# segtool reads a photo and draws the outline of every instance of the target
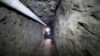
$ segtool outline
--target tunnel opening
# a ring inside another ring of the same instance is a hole
[[[46,28],[45,26],[45,31],[44,38],[46,39],[50,38],[48,39],[52,39],[54,34],[53,31],[54,33],[53,27],[54,23],[53,25],[53,21],[49,21],[51,22],[48,22]]]
[[[53,18],[54,20],[49,21],[48,23],[46,23],[47,24],[47,27],[45,27],[44,40],[43,41],[44,41],[44,48],[46,49],[45,51],[47,52],[46,54],[48,54],[48,55],[43,55],[43,56],[59,56],[59,53],[57,49],[57,48],[55,43],[55,37],[54,37],[54,26],[56,25],[54,24],[55,23],[55,20],[56,18]],[[48,46],[49,48],[47,49],[45,48],[46,47]],[[48,53],[50,53],[49,55]],[[48,49],[49,49],[49,50]],[[48,51],[47,51],[48,50]]]

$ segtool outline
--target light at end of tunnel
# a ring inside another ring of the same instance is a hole
[[[48,27],[46,27],[46,32],[50,32],[50,28]]]
[[[52,34],[51,33],[51,31],[50,27],[46,27],[45,29],[45,33],[48,35]]]

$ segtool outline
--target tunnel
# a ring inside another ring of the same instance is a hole
[[[29,11],[23,11],[26,10],[22,7],[21,6],[19,11],[17,7],[16,4],[17,3],[10,2],[14,4],[13,6],[16,6],[16,7],[13,8],[12,5],[9,6],[9,4],[1,2],[2,1],[10,1],[12,0],[0,0],[0,51],[0,56],[100,56],[100,34],[100,0],[16,0],[17,1],[21,1],[19,2],[23,4],[17,4],[18,5],[25,5],[23,6],[29,9]],[[32,14],[36,15],[34,16],[30,15]],[[15,0],[14,0],[11,1],[15,1]],[[17,10],[15,9],[17,8]],[[24,12],[21,12],[22,11]],[[28,13],[29,12],[31,13]]]

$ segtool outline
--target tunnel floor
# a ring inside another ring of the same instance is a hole
[[[53,45],[55,44],[51,42],[53,41],[49,38],[47,39],[43,39],[43,41],[42,41],[40,46],[38,50],[37,51],[36,56],[58,56],[55,45]]]

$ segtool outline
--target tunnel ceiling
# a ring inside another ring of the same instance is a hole
[[[33,10],[38,16],[42,18],[42,20],[46,22],[47,23],[51,21],[55,21],[54,20],[56,17],[56,13],[59,7],[61,7],[62,10],[63,8],[62,12],[64,13],[65,9],[66,8],[70,8],[72,1],[73,0],[65,0],[61,2],[61,0],[20,0],[27,5],[31,10],[32,8],[32,12]],[[66,7],[62,7],[65,5],[66,5]],[[65,10],[67,11],[69,9]],[[63,2],[64,2],[64,3],[63,4]],[[66,4],[66,2],[67,2],[67,3]]]

